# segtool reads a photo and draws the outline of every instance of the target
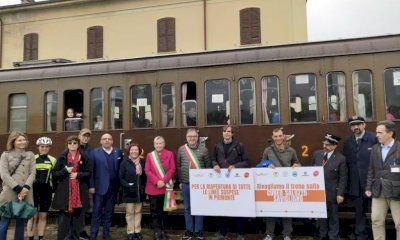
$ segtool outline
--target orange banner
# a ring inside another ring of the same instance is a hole
[[[302,194],[303,200],[303,202],[325,202],[325,191],[323,190],[306,190],[306,194]],[[268,195],[266,190],[256,190],[255,193],[255,201],[258,202],[274,202],[274,195]]]

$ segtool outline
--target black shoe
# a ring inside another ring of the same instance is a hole
[[[87,233],[86,231],[82,231],[80,234],[79,239],[82,240],[89,240],[90,238],[90,237]]]
[[[184,236],[183,234],[182,240],[188,240],[192,239],[193,235],[193,233],[189,231],[185,231]]]
[[[135,233],[135,238],[139,240],[143,240],[143,235],[140,233]]]
[[[134,233],[129,233],[131,234],[127,234],[127,240],[135,240],[136,238]]]
[[[194,235],[194,239],[199,240],[204,240],[205,239],[204,235],[202,231],[198,231],[200,232],[195,232]]]

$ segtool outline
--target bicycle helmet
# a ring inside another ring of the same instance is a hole
[[[51,146],[52,144],[52,140],[50,138],[46,137],[40,137],[38,140],[37,138],[36,145],[47,145]]]

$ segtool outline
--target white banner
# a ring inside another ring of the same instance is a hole
[[[227,169],[221,169],[220,175],[211,169],[190,169],[191,215],[216,216],[269,217],[327,218],[324,178],[323,167],[300,167],[298,168],[278,168],[272,169],[268,168],[234,169],[229,174]]]
[[[192,215],[214,216],[232,216],[255,217],[254,181],[252,169],[233,169],[229,174],[227,169],[221,169],[221,173],[217,173],[212,169],[190,169],[190,190],[191,212]]]
[[[284,168],[254,168],[256,211],[257,217],[287,217],[310,218],[327,218],[325,190],[324,177],[324,172],[322,167],[301,167],[295,168]]]

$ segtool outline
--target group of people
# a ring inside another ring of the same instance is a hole
[[[200,143],[198,131],[192,127],[187,130],[185,143],[179,148],[175,157],[173,152],[165,148],[166,144],[165,139],[161,136],[154,137],[154,150],[149,152],[144,161],[144,151],[138,143],[130,143],[123,158],[122,150],[113,146],[113,138],[108,132],[101,136],[99,148],[90,148],[89,143],[92,132],[88,129],[82,129],[78,136],[69,136],[66,140],[66,148],[57,159],[48,154],[53,141],[47,137],[37,138],[38,155],[26,150],[28,143],[27,135],[20,132],[11,132],[7,142],[7,149],[0,157],[0,173],[4,188],[0,194],[0,206],[10,201],[19,199],[35,205],[40,213],[28,221],[28,237],[32,240],[36,227],[40,240],[44,237],[47,213],[50,207],[59,211],[58,240],[71,239],[97,239],[100,227],[103,223],[102,234],[103,239],[111,239],[110,229],[117,193],[121,185],[123,192],[123,200],[126,205],[127,239],[143,239],[141,232],[141,220],[142,204],[148,195],[154,240],[168,239],[165,230],[168,203],[173,194],[174,184],[172,180],[175,175],[183,194],[185,229],[182,239],[204,239],[203,226],[204,216],[191,216],[189,169],[213,168],[218,174],[224,168],[232,172],[236,168],[249,168],[249,161],[244,145],[234,138],[234,129],[230,124],[222,127],[222,139],[215,144],[212,154]],[[324,171],[328,219],[317,219],[318,239],[339,239],[338,205],[343,202],[345,197],[354,203],[356,220],[354,235],[355,239],[368,239],[366,213],[372,196],[372,227],[374,239],[385,239],[385,222],[387,211],[391,210],[398,237],[400,237],[400,168],[400,143],[395,140],[396,130],[394,122],[386,120],[377,123],[376,133],[366,131],[365,119],[359,116],[349,117],[349,123],[352,134],[345,138],[343,154],[336,150],[341,138],[329,133],[324,136],[322,142],[323,149],[312,153],[312,162],[314,166],[322,166]],[[301,167],[296,151],[286,143],[283,129],[277,127],[272,133],[273,143],[264,150],[262,160],[269,160],[266,167]],[[219,230],[214,239],[226,239],[228,221],[235,220],[237,239],[244,239],[246,219],[241,217],[230,218],[221,216],[218,220]],[[266,235],[264,240],[274,239],[276,221],[282,221],[284,240],[291,240],[293,231],[291,218],[272,218],[266,218]],[[15,240],[24,240],[24,219],[16,219]],[[0,240],[5,240],[10,219],[3,217],[0,221]],[[85,212],[90,208],[90,198],[92,202],[92,215],[89,234],[84,230],[85,222]]]

